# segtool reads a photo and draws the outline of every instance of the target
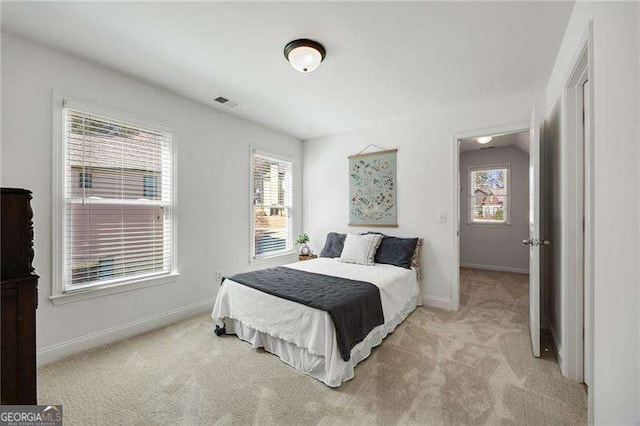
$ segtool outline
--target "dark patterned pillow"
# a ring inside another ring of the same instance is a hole
[[[379,232],[369,231],[363,234],[378,234],[383,235],[383,239],[376,253],[375,260],[376,263],[389,264],[409,269],[416,268],[418,279],[420,279],[421,274],[419,266],[420,251],[422,246],[422,239],[418,238],[402,238],[385,235]]]
[[[408,269],[410,269],[412,260],[418,239],[416,238],[401,238],[390,236],[384,236],[376,253],[375,260],[376,263],[389,264]]]
[[[411,260],[411,269],[415,269],[418,282],[422,279],[422,275],[420,258],[423,245],[423,239],[419,237],[415,247],[414,253]]]
[[[343,250],[344,244],[346,238],[346,234],[341,234],[332,232],[327,235],[326,243],[320,254],[320,257],[336,258],[341,256]]]

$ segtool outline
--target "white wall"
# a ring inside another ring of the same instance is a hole
[[[597,424],[635,424],[640,421],[639,357],[639,261],[639,236],[638,149],[638,98],[640,79],[639,48],[640,16],[637,3],[604,3],[577,2],[575,6],[555,65],[547,89],[547,110],[551,113],[547,120],[559,122],[556,143],[560,143],[560,157],[564,156],[563,114],[562,93],[571,62],[577,53],[580,41],[587,29],[589,20],[593,20],[593,58],[594,64],[592,86],[594,93],[594,241],[595,249],[594,272],[594,374],[589,391],[593,404],[592,420]]]
[[[451,109],[418,116],[332,136],[309,140],[303,143],[303,176],[304,228],[310,235],[313,249],[318,251],[322,248],[327,232],[363,232],[366,228],[348,228],[348,156],[357,153],[372,143],[388,148],[398,148],[397,165],[398,228],[377,228],[388,234],[402,236],[418,236],[425,239],[422,262],[425,274],[422,284],[424,302],[449,309],[452,297],[452,254],[453,240],[450,221],[457,220],[457,212],[452,212],[453,182],[455,174],[453,163],[453,135],[467,131],[490,128],[517,123],[529,123],[533,106],[540,112],[544,112],[544,94],[542,90],[498,99],[488,99]],[[440,211],[447,212],[448,223],[438,223],[437,216]]]
[[[295,201],[301,206],[301,142],[295,139],[206,107],[120,73],[31,43],[2,33],[2,186],[23,187],[33,191],[35,238],[35,270],[40,275],[37,317],[37,344],[40,364],[62,355],[157,326],[175,319],[211,308],[218,286],[213,280],[216,269],[228,273],[249,269],[249,145],[253,144],[263,149],[292,156],[295,162]],[[75,97],[164,123],[172,128],[177,149],[178,176],[177,193],[178,260],[180,276],[177,282],[54,307],[48,298],[51,290],[51,243],[52,92],[54,88],[71,98]],[[301,207],[295,213],[295,234],[301,229]]]
[[[460,264],[464,266],[527,273],[529,269],[529,247],[522,244],[522,240],[528,239],[529,157],[523,150],[515,146],[486,150],[477,150],[462,152],[460,156],[460,181],[461,185],[460,198]],[[487,166],[509,164],[510,170],[508,183],[510,198],[509,204],[510,214],[510,225],[499,225],[471,224],[469,217],[469,169],[475,167]]]

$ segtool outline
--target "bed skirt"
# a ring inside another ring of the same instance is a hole
[[[364,340],[352,348],[350,361],[344,362],[337,350],[327,356],[323,356],[310,353],[307,349],[298,346],[293,343],[272,336],[245,325],[241,321],[230,318],[225,318],[225,328],[226,334],[235,334],[241,339],[251,344],[253,348],[261,348],[277,356],[284,362],[299,371],[321,381],[331,387],[339,387],[344,382],[353,378],[355,366],[370,355],[372,349],[380,344],[384,338],[396,328],[422,302],[417,294],[412,298],[396,316],[384,324],[374,328]]]

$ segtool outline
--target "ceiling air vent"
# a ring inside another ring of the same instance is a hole
[[[494,149],[497,147],[495,146],[489,146],[487,147],[481,147],[480,150],[487,150]]]
[[[240,103],[236,101],[230,99],[224,96],[220,95],[213,100],[216,102],[220,104],[226,106],[224,107],[234,108],[240,105]]]

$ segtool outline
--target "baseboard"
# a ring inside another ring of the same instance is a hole
[[[213,309],[214,299],[207,299],[207,300],[174,309],[155,315],[82,336],[43,348],[37,351],[37,365],[40,366],[56,361],[64,357],[80,352],[140,334],[207,311]]]
[[[551,334],[552,338],[556,351],[556,355],[559,366],[563,371],[563,352],[562,345],[555,328],[551,321],[548,321],[548,328]]]
[[[436,296],[432,296],[426,295],[422,297],[423,305],[426,306],[445,310],[452,311],[452,299]]]
[[[529,269],[521,268],[516,268],[504,266],[486,265],[467,263],[460,263],[460,267],[477,269],[494,271],[505,272],[520,273],[525,274],[529,274]]]

